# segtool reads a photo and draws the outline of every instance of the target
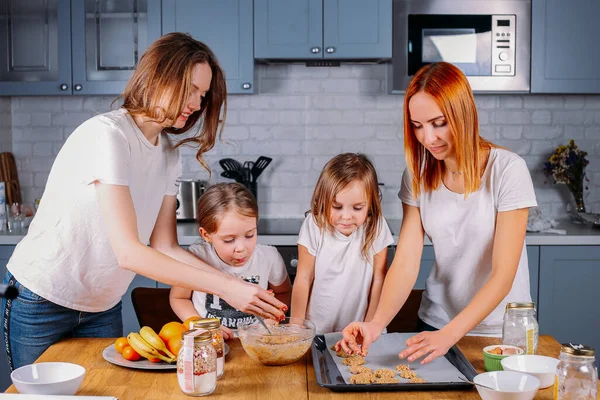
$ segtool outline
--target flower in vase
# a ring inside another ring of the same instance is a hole
[[[585,206],[583,200],[584,182],[586,179],[585,169],[589,162],[587,158],[588,153],[578,148],[573,139],[568,143],[570,144],[557,147],[546,163],[544,164],[543,171],[545,175],[552,178],[554,184],[565,184],[573,196],[575,201],[578,212],[585,212]]]

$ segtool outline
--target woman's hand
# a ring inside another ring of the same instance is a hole
[[[245,282],[240,279],[235,278],[230,281],[226,290],[224,290],[221,296],[225,301],[238,310],[265,318],[280,321],[285,318],[284,312],[289,308],[283,303],[278,300],[268,291],[255,284]]]
[[[221,329],[222,336],[224,340],[229,340],[234,339],[234,335],[232,330],[225,326],[221,325],[220,329]]]
[[[372,343],[380,336],[384,328],[374,322],[353,322],[346,327],[342,332],[344,338],[336,343],[335,348],[336,351],[343,350],[349,354],[357,354],[365,357],[368,353],[368,349]]]
[[[407,348],[398,355],[400,359],[404,359],[408,357],[408,361],[412,362],[424,356],[426,356],[421,362],[421,364],[426,364],[432,361],[436,358],[445,355],[448,351],[456,342],[452,337],[441,330],[437,331],[429,332],[422,332],[410,338],[406,342]]]

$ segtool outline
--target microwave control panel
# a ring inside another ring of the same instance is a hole
[[[516,23],[516,15],[492,15],[492,76],[515,76],[515,60],[516,50],[515,45]]]

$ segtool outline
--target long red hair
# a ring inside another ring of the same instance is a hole
[[[441,110],[447,122],[452,135],[456,156],[457,168],[462,174],[464,180],[465,196],[478,190],[481,183],[482,152],[496,146],[480,136],[477,111],[474,97],[466,77],[456,66],[446,62],[439,62],[426,65],[419,70],[414,76],[406,89],[404,103],[404,145],[406,162],[412,177],[412,186],[415,197],[419,195],[422,184],[425,192],[436,190],[440,184],[445,170],[443,162],[436,159],[430,153],[417,139],[412,126],[409,108],[409,102],[414,95],[420,92],[424,92],[432,96]]]

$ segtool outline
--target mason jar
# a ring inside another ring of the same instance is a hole
[[[562,344],[556,372],[554,390],[554,400],[596,400],[597,396],[598,374],[595,365],[595,352],[593,348],[584,345],[567,343],[569,344]]]
[[[193,329],[202,329],[206,330],[210,332],[212,336],[212,342],[217,354],[217,378],[223,377],[225,360],[224,351],[224,341],[220,329],[221,324],[219,319],[215,318],[201,318],[191,322]]]
[[[503,322],[502,337],[502,343],[505,345],[511,345],[519,347],[524,350],[526,354],[535,354],[538,346],[539,327],[536,318],[536,311],[533,302],[513,302],[507,304]]]
[[[186,395],[195,396],[202,396],[210,394],[215,390],[217,378],[217,355],[212,342],[212,333],[204,330],[201,334],[194,330],[190,330],[182,333],[182,345],[177,357],[177,376],[179,385],[181,389]],[[189,352],[187,356],[185,352]]]

